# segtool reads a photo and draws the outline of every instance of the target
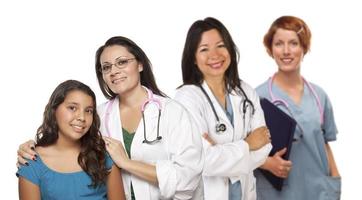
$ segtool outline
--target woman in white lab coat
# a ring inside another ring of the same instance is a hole
[[[127,199],[147,200],[166,199],[198,199],[203,197],[194,195],[196,189],[199,185],[203,163],[203,157],[201,145],[201,137],[188,112],[177,102],[165,97],[161,91],[157,88],[151,68],[150,62],[146,55],[140,47],[128,38],[122,37],[112,37],[98,49],[96,55],[96,71],[98,82],[103,93],[109,101],[98,107],[99,115],[101,119],[101,131],[104,136],[106,147],[113,160],[122,170],[123,183]]]
[[[194,22],[188,32],[183,53],[182,64],[183,85],[178,88],[175,99],[185,106],[192,115],[198,126],[200,134],[203,134],[203,145],[205,157],[203,176],[204,196],[206,200],[235,199],[256,199],[255,182],[253,170],[263,164],[271,149],[269,132],[266,128],[263,113],[255,90],[239,78],[237,66],[238,58],[238,51],[229,33],[222,23],[212,17]]]

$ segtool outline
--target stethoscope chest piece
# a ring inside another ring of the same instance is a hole
[[[218,122],[216,125],[216,133],[220,134],[226,131],[226,125],[223,123]]]

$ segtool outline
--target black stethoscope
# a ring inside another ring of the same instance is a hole
[[[144,138],[143,143],[149,144],[153,144],[161,140],[162,138],[163,137],[159,135],[159,128],[161,112],[161,103],[159,99],[154,98],[152,91],[145,87],[142,87],[147,91],[148,97],[142,105],[141,107],[143,124],[144,128]],[[150,103],[154,103],[157,106],[158,110],[158,114],[157,131],[157,135],[155,139],[153,140],[148,140],[146,136],[146,123],[144,113],[145,109],[147,105],[152,104]],[[106,133],[108,137],[111,137],[109,125],[109,118],[111,111],[111,109],[115,99],[113,99],[107,103],[106,114],[105,119],[105,123]]]
[[[209,96],[205,90],[200,84],[199,87],[203,93],[206,97],[213,111],[214,115],[216,119],[216,125],[215,130],[216,128],[216,133],[218,133],[220,134],[226,131],[226,126],[224,122],[223,124],[220,120],[219,116],[218,116],[214,106]],[[248,107],[251,106],[251,115],[254,115],[255,111],[255,108],[253,104],[249,98],[247,96],[245,92],[241,87],[240,89],[244,97],[243,106],[243,111],[242,109],[243,115],[244,127],[245,129],[245,117],[247,110]]]

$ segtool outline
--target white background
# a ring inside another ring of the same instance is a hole
[[[359,199],[360,181],[362,177],[360,164],[361,158],[362,134],[360,130],[361,96],[361,77],[357,70],[362,67],[361,56],[361,7],[350,1],[306,1],[256,0],[252,1],[204,0],[206,1],[186,0],[176,2],[151,0],[137,1],[49,1],[8,0],[0,2],[0,87],[1,91],[0,118],[2,139],[1,152],[1,179],[0,183],[3,199],[17,199],[16,152],[19,144],[34,137],[37,128],[41,122],[44,108],[53,89],[61,82],[67,79],[77,79],[91,86],[97,95],[99,104],[105,100],[97,84],[94,68],[95,50],[111,36],[122,35],[131,38],[146,52],[153,64],[154,73],[160,88],[170,96],[174,96],[174,89],[181,84],[181,56],[186,33],[190,25],[196,20],[211,16],[215,17],[222,21],[229,30],[240,50],[241,56],[239,67],[241,78],[255,87],[271,75],[276,69],[274,62],[266,53],[262,43],[262,38],[272,22],[281,15],[294,15],[303,18],[313,32],[311,52],[306,56],[302,65],[302,73],[306,79],[323,87],[331,98],[339,131],[338,140],[332,146],[342,177],[342,199]]]

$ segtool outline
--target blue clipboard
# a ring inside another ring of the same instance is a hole
[[[289,161],[289,156],[293,141],[294,135],[295,130],[297,123],[294,119],[280,109],[275,105],[265,98],[261,98],[260,103],[263,110],[266,123],[271,135],[271,142],[273,147],[269,155],[269,156],[273,156],[276,152],[286,147],[288,151],[281,157],[284,159]],[[274,188],[280,191],[282,190],[283,183],[284,179],[276,176],[267,170],[259,169],[268,181],[272,184]]]

